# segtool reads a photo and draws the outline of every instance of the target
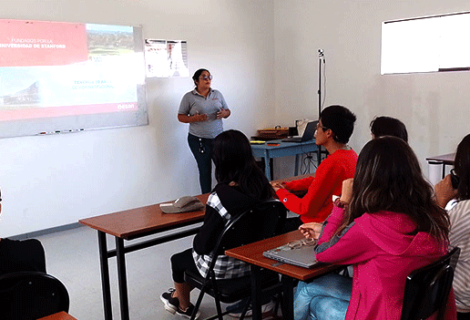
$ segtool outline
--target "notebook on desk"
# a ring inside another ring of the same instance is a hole
[[[270,250],[263,252],[263,256],[267,258],[273,259],[287,264],[290,264],[306,268],[311,268],[317,263],[316,258],[314,253],[314,249],[316,241],[309,239],[303,239],[290,242],[286,244]]]
[[[308,141],[313,139],[316,128],[318,121],[313,121],[308,123],[304,131],[302,136],[291,137],[284,139],[280,140],[283,142],[301,142]]]

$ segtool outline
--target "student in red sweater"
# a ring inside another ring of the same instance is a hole
[[[283,203],[287,209],[300,215],[297,217],[287,219],[285,230],[286,232],[296,230],[302,223],[313,222],[323,222],[328,216],[333,208],[332,195],[336,195],[341,193],[342,181],[353,177],[356,168],[357,154],[347,144],[353,131],[356,116],[349,110],[342,106],[334,105],[326,108],[321,112],[315,135],[317,145],[325,147],[329,155],[318,167],[314,177],[310,177],[290,182],[276,183],[272,183],[274,189],[278,197]],[[307,194],[301,199],[289,191],[307,190]]]

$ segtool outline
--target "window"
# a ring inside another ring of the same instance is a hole
[[[428,72],[470,70],[470,43],[467,39],[470,28],[470,12],[443,15],[408,19],[382,22],[382,57],[381,74]]]

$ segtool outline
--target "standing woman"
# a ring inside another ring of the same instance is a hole
[[[207,193],[211,191],[211,185],[212,179],[211,175],[212,169],[211,157],[212,153],[212,147],[214,138],[223,131],[222,119],[228,118],[231,113],[222,94],[218,91],[211,88],[211,84],[212,76],[208,70],[204,69],[199,69],[194,74],[192,78],[196,87],[191,91],[185,94],[182,99],[178,112],[178,121],[189,124],[188,144],[197,162],[199,173],[199,178],[202,194]]]

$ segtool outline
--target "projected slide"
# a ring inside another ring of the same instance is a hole
[[[135,27],[91,24],[34,21],[0,20],[0,121],[8,121],[99,114],[136,112],[145,102],[139,96],[139,86],[143,86],[145,81],[145,73],[142,48],[135,48],[143,45],[135,37]],[[113,126],[112,122],[102,126]]]

